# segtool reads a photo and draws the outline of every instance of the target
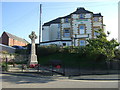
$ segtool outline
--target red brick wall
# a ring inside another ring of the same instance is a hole
[[[28,44],[26,43],[12,39],[13,38],[9,38],[9,46],[14,46],[15,45],[22,46],[26,46]]]
[[[8,44],[9,40],[8,36],[7,36],[5,32],[4,34],[2,34],[1,38],[2,36],[2,44],[6,45],[10,45]]]

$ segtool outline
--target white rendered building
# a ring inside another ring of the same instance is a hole
[[[54,44],[64,46],[85,46],[86,44],[86,39],[93,38],[98,34],[94,32],[94,30],[103,29],[104,29],[103,20],[103,15],[102,17],[101,13],[95,14],[93,12],[83,9],[85,8],[79,7],[81,8],[77,8],[77,10],[70,14],[66,16],[57,18],[58,19],[55,19],[46,23],[45,22],[43,26],[42,27],[42,40],[41,45],[47,45]]]

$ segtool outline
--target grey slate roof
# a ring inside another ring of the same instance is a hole
[[[57,19],[52,20],[46,23],[45,22],[43,26],[50,26],[50,24],[60,23],[61,18],[57,18]]]
[[[11,34],[7,32],[2,32],[5,33],[6,33],[8,37],[13,39],[26,43],[30,43],[26,41],[26,40],[16,36]]]
[[[71,14],[63,17],[61,17],[57,18],[46,23],[45,22],[43,26],[50,26],[50,24],[55,24],[60,23],[62,18],[71,18]]]
[[[86,10],[82,7],[78,8],[76,8],[78,9],[74,12],[66,16],[57,18],[46,23],[45,22],[43,26],[50,26],[50,24],[55,24],[60,23],[62,18],[71,18],[71,15],[74,14],[89,13],[93,13],[93,12]],[[99,14],[93,14],[93,17],[97,17],[100,16],[102,17],[101,13],[97,13]]]
[[[77,10],[71,14],[75,14],[88,13],[93,13],[93,12],[86,10],[82,7],[78,8],[77,9]]]
[[[104,17],[100,14],[102,13],[96,13],[98,14],[93,14],[93,17]]]

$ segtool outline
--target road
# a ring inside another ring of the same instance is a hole
[[[110,80],[112,81],[108,80],[109,81],[105,80],[106,81],[100,80],[74,80],[66,78],[54,78],[49,76],[47,77],[34,77],[20,76],[5,74],[0,74],[1,77],[2,75],[2,88],[118,88],[118,81],[116,80]]]

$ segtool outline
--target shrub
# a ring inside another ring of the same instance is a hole
[[[43,46],[37,47],[37,51],[36,49],[37,53],[37,55],[40,56],[44,56],[53,54],[59,52],[59,47],[55,45],[50,45],[48,46]]]

